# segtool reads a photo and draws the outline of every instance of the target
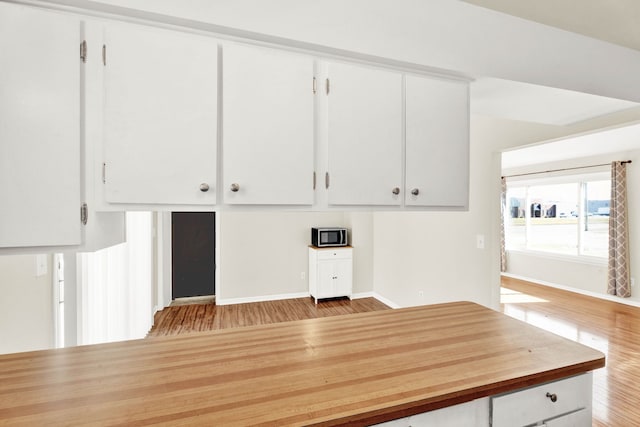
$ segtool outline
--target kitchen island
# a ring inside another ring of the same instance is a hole
[[[474,303],[455,302],[451,303],[332,317],[124,342],[4,355],[0,357],[0,424],[17,425],[209,425],[232,426],[259,425],[369,425],[490,398],[550,382],[562,381],[604,366],[604,355],[597,351],[531,326]],[[488,420],[478,420],[477,425],[490,425]]]

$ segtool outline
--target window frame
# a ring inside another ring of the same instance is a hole
[[[514,177],[507,177],[507,192],[505,200],[505,214],[510,215],[510,206],[509,190],[515,188],[524,188],[525,212],[525,235],[524,247],[509,247],[509,233],[505,229],[505,251],[510,252],[515,252],[556,259],[591,264],[606,265],[608,261],[608,255],[601,256],[584,253],[584,241],[585,211],[587,207],[587,201],[586,184],[595,181],[611,181],[610,171],[606,168],[591,172],[578,174],[574,172],[570,174],[557,173],[525,174]],[[566,184],[569,183],[575,184],[578,195],[578,213],[576,225],[577,229],[576,250],[574,254],[533,249],[529,247],[531,228],[530,195],[530,187],[547,185]],[[508,228],[510,216],[505,218],[505,228]]]

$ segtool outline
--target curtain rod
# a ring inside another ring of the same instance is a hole
[[[524,173],[520,174],[506,175],[502,176],[502,178],[508,178],[515,177],[532,175],[549,173],[581,169],[591,168],[603,166],[610,166],[612,163],[607,163],[603,164],[600,164],[585,166],[566,168],[550,170],[536,172]],[[629,164],[633,162],[630,160],[626,160],[624,161],[619,161],[619,163],[624,164]]]

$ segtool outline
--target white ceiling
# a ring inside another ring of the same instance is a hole
[[[557,161],[629,151],[640,150],[640,123],[574,137],[548,143],[535,145],[502,153],[502,169],[508,169],[515,168],[529,165],[547,163],[551,161]]]
[[[558,125],[566,125],[627,109],[639,105],[635,103],[570,91],[496,79],[479,78],[471,87],[471,113],[539,123]],[[614,1],[592,0],[546,0],[524,1],[502,0],[465,0],[466,2],[544,24],[640,50],[640,2],[636,0],[618,0]]]
[[[609,98],[572,91],[492,78],[480,78],[471,83],[471,112],[475,114],[554,125],[567,125],[638,106],[639,104],[633,102]]]
[[[640,1],[635,0],[495,0],[462,0],[469,3],[558,28],[592,37],[640,51]]]
[[[462,0],[469,3],[565,30],[577,33],[640,51],[640,0],[533,0],[529,1],[499,0]],[[628,108],[638,104],[566,91],[492,79],[479,79],[472,86],[472,112],[512,119],[560,125],[573,123]],[[640,149],[640,123],[630,126],[533,146],[503,153],[503,169],[535,164]]]

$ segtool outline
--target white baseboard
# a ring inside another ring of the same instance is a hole
[[[301,293],[281,294],[251,297],[231,298],[222,298],[216,297],[216,305],[226,305],[259,302],[301,298],[309,297],[309,292],[305,292]],[[389,300],[374,292],[364,292],[351,295],[351,299],[358,299],[371,297],[393,308],[401,308],[401,306]]]
[[[384,297],[377,293],[373,292],[373,297],[379,301],[394,309],[403,308],[400,305]]]
[[[251,297],[231,298],[220,298],[216,295],[216,305],[226,305],[259,302],[280,300],[287,299],[293,299],[300,298],[309,297],[309,292],[302,292],[304,293],[299,293],[281,294]]]
[[[633,300],[625,299],[606,294],[599,293],[580,289],[532,278],[503,272],[501,275],[507,277],[530,282],[541,285],[555,288],[580,294],[613,302],[619,303],[640,308],[640,302]]]

